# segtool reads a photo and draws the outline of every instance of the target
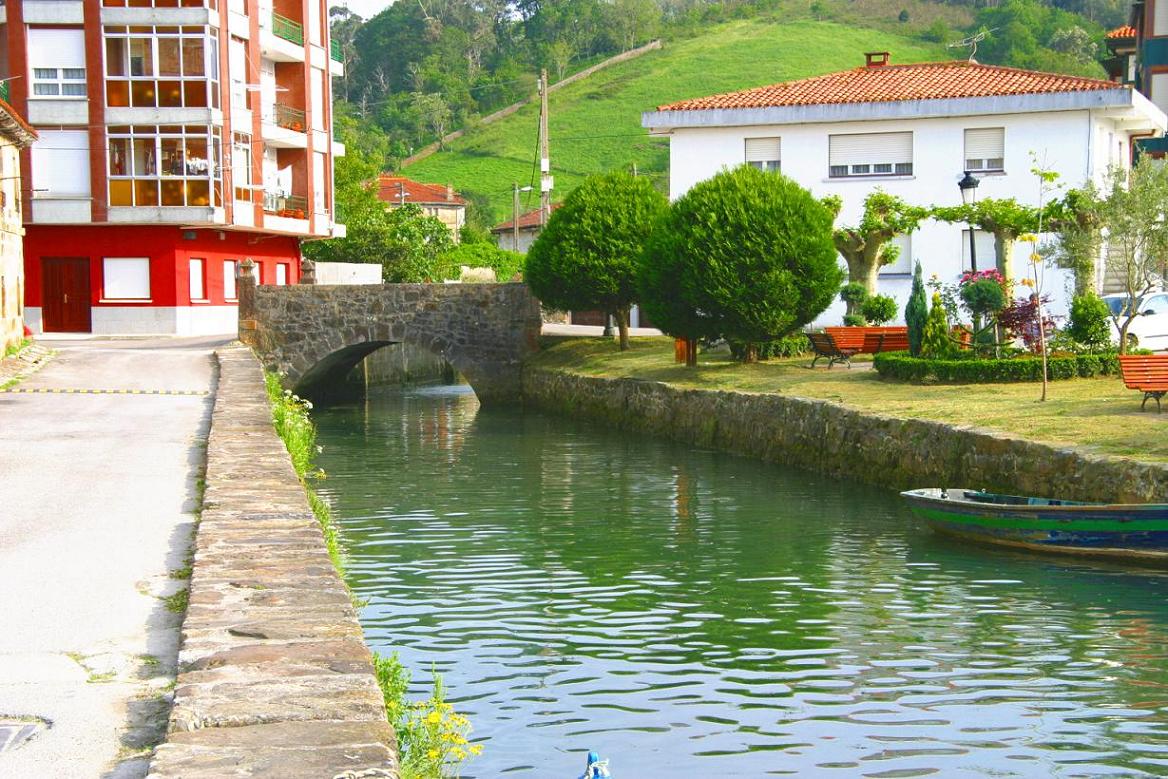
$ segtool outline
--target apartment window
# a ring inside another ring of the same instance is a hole
[[[836,135],[829,136],[829,178],[839,178],[874,176],[907,176],[913,174],[912,149],[913,137],[911,132],[879,133]]]
[[[148,258],[103,258],[103,277],[102,298],[108,300],[150,300],[150,271]]]
[[[977,230],[974,235],[977,266],[980,271],[996,267],[996,242],[993,233]],[[962,230],[962,271],[971,270],[969,230]]]
[[[87,130],[40,130],[31,150],[31,175],[34,198],[81,198],[90,196],[89,134]]]
[[[964,134],[965,154],[965,166],[967,170],[986,173],[999,172],[1004,171],[1004,128],[989,128],[966,129]]]
[[[223,261],[224,293],[224,300],[237,300],[237,295],[236,277],[237,271],[237,260],[228,259]]]
[[[283,286],[288,284],[288,265],[285,263],[278,263],[276,267],[276,280],[275,282],[277,286]]]
[[[173,206],[217,207],[221,205],[221,173],[219,159],[219,130],[208,126],[145,126],[114,126],[109,128],[109,202],[111,206],[134,206],[138,207]]]
[[[761,170],[777,172],[781,170],[781,139],[777,136],[767,138],[748,138],[744,139],[745,155],[745,162],[750,165]]]
[[[86,80],[84,31],[79,28],[29,28],[28,33],[28,54],[33,98],[84,99],[87,93]]]
[[[233,138],[231,168],[234,191],[235,200],[253,201],[252,181],[252,143],[251,136],[247,134],[235,133]]]
[[[254,261],[254,276],[256,285],[258,286],[263,284],[263,263],[259,261]]]
[[[107,104],[113,107],[219,107],[218,72],[218,42],[204,27],[104,27]]]
[[[189,258],[189,281],[190,299],[193,301],[205,301],[207,298],[206,294],[205,273],[205,259]]]
[[[879,273],[883,276],[912,275],[912,244],[911,235],[900,234],[893,237],[888,243],[898,249],[897,259],[892,263],[881,266]]]

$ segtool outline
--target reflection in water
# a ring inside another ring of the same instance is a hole
[[[470,717],[487,751],[468,766],[475,776],[576,776],[588,748],[602,751],[621,777],[812,775],[865,776],[1037,776],[1162,775],[1168,772],[1168,576],[971,548],[933,537],[913,523],[895,495],[743,459],[539,415],[479,410],[472,394],[436,387],[319,412],[325,481],[318,484],[343,523],[351,586],[367,604],[360,616],[373,648],[398,652],[420,682],[431,665],[445,675],[452,698]]]

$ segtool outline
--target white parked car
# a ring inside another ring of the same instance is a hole
[[[1139,315],[1135,317],[1128,329],[1128,336],[1133,346],[1155,350],[1168,349],[1168,292],[1151,292],[1143,298]],[[1116,294],[1102,297],[1112,312],[1119,315],[1121,324],[1126,316],[1123,312],[1128,300],[1125,294]],[[1118,342],[1118,330],[1112,322],[1113,341]]]

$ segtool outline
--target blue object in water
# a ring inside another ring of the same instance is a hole
[[[586,768],[584,773],[579,779],[611,779],[611,774],[608,769],[608,760],[601,760],[598,753],[594,751],[588,752]]]

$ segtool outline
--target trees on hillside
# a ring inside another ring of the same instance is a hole
[[[697,184],[674,203],[645,248],[640,270],[641,304],[655,324],[667,333],[683,338],[720,337],[745,343],[745,360],[757,360],[759,343],[788,335],[814,319],[831,303],[843,279],[832,238],[832,212],[802,187],[782,175],[742,166]]]
[[[667,201],[647,179],[617,171],[601,176],[591,177],[569,195],[560,208],[555,211],[527,255],[525,279],[538,298],[549,307],[560,309],[599,309],[616,317],[620,333],[620,349],[628,349],[629,309],[637,301],[636,264],[647,238],[667,209]]]

